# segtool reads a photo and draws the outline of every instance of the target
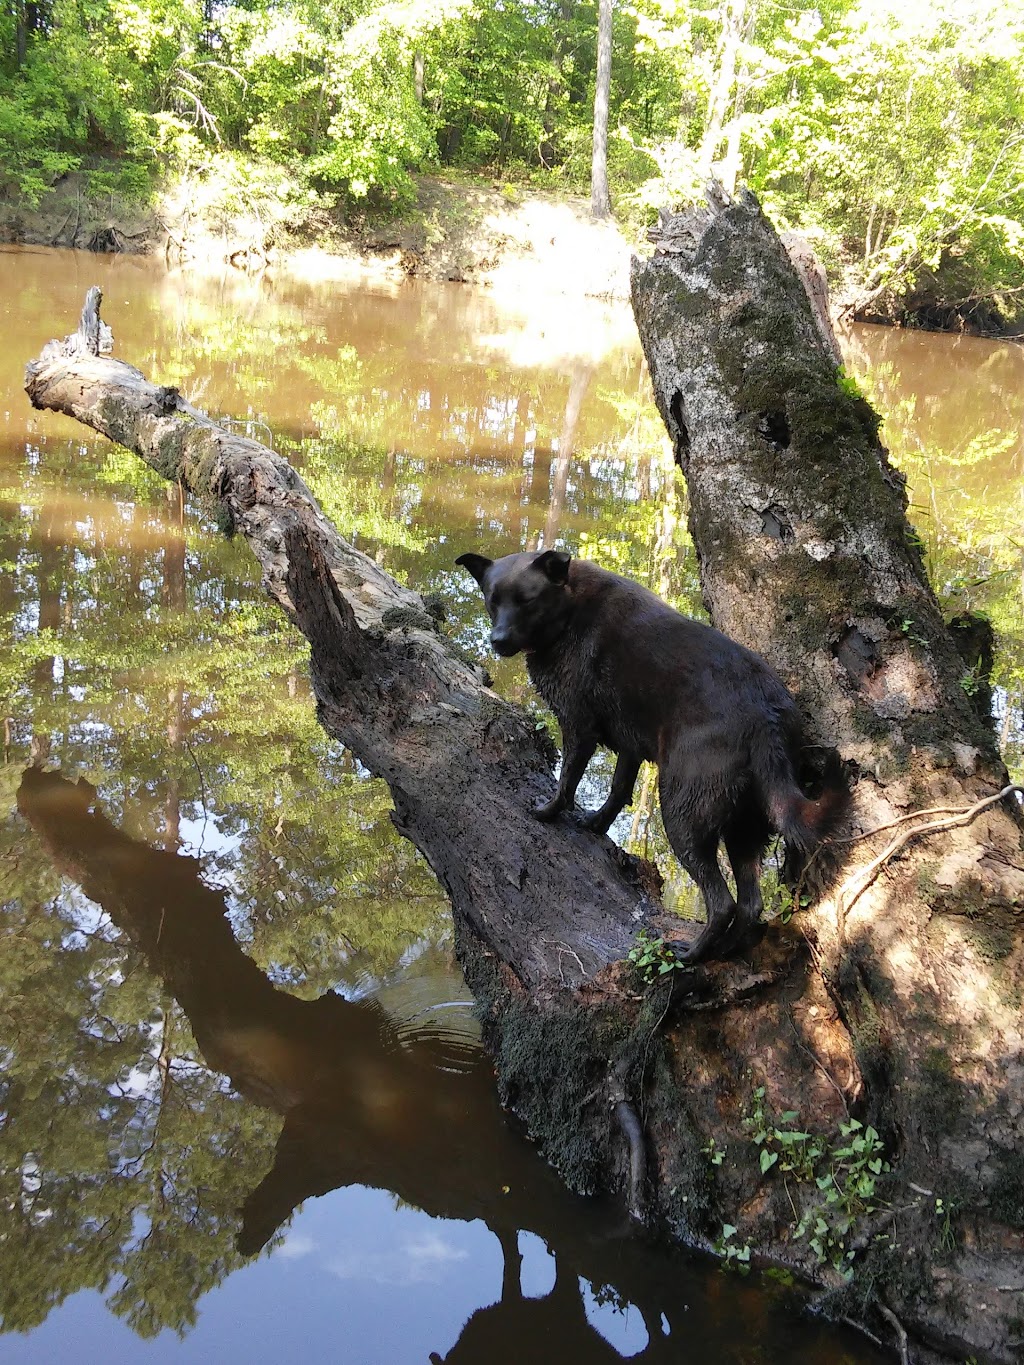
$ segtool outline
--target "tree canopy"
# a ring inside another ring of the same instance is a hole
[[[241,199],[261,189],[287,201],[293,222],[367,206],[392,210],[411,199],[414,172],[433,169],[484,172],[578,191],[589,188],[598,52],[597,0],[280,0],[233,0],[217,6],[190,0],[6,0],[0,20],[0,192],[34,201],[68,171],[84,170],[94,193],[124,187],[142,193],[158,176],[225,177]],[[806,231],[833,267],[845,267],[865,309],[894,296],[910,300],[953,298],[976,313],[1009,308],[1017,294],[1024,227],[1023,6],[984,0],[799,0],[786,8],[763,0],[639,0],[615,7],[608,117],[610,184],[617,214],[639,230],[660,204],[692,199],[709,173],[754,187],[778,223]]]

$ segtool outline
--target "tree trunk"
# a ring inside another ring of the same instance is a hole
[[[15,33],[15,66],[17,71],[23,68],[27,59],[28,35],[28,24],[27,7],[24,0],[15,0],[14,9]]]
[[[729,1146],[714,1180],[713,1204],[740,1243],[818,1264],[819,1279],[836,1263],[835,1304],[844,1313],[879,1307],[876,1331],[900,1325],[940,1350],[996,1361],[1018,1360],[1024,1332],[1024,933],[1024,871],[1020,815],[991,731],[963,686],[966,670],[926,578],[916,537],[906,520],[904,478],[888,463],[872,408],[839,373],[786,251],[752,196],[663,222],[657,254],[633,267],[634,308],[658,403],[689,486],[689,518],[706,606],[715,625],[768,658],[797,696],[825,743],[839,748],[856,783],[853,826],[841,875],[825,898],[796,916],[807,951],[794,957],[787,987],[719,1020],[717,1045],[707,1019],[692,1017],[671,1029],[671,1049],[682,1101],[700,1132],[708,1132],[708,1091],[714,1095],[716,1144]],[[845,1157],[835,1144],[813,1163],[787,1162],[786,1127],[826,1134],[848,1113],[875,1127],[893,1173],[879,1172],[870,1199],[854,1199],[848,1176],[864,1150]],[[681,1178],[670,1138],[660,1148],[663,1187]],[[764,1158],[732,1161],[753,1135]]]
[[[594,219],[605,219],[611,215],[611,206],[607,167],[608,131],[611,71],[613,0],[599,0],[597,60],[595,87],[592,162],[591,210]]]
[[[414,90],[416,102],[422,106],[424,93],[425,71],[425,58],[422,51],[416,51],[413,55]]]
[[[698,173],[704,177],[711,176],[733,102],[742,34],[747,21],[747,0],[724,0],[721,11],[721,30],[714,83],[709,95],[705,130],[697,155]]]

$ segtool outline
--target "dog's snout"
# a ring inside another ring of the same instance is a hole
[[[504,657],[509,657],[519,652],[521,646],[514,638],[511,633],[495,630],[491,636],[491,643],[496,653]]]

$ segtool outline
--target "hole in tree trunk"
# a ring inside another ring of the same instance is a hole
[[[775,504],[771,504],[759,512],[763,533],[774,539],[785,542],[793,539],[793,530],[791,525],[788,521],[785,509]]]
[[[833,647],[832,652],[846,670],[852,680],[859,687],[873,676],[879,666],[879,655],[875,643],[871,640],[856,626],[849,626]]]
[[[670,412],[673,424],[674,446],[674,454],[675,462],[685,470],[691,446],[689,434],[685,419],[685,413],[682,394],[679,390],[675,390],[670,403]]]
[[[789,425],[786,415],[783,411],[771,411],[760,414],[758,421],[758,433],[764,439],[780,449],[786,449],[791,443],[791,434]]]

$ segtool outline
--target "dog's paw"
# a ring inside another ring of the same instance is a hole
[[[584,828],[599,835],[605,835],[610,827],[611,821],[605,818],[601,811],[587,813],[582,816],[580,822]]]
[[[557,797],[547,803],[534,807],[532,813],[535,818],[542,822],[547,823],[552,822],[563,810],[564,806]]]

